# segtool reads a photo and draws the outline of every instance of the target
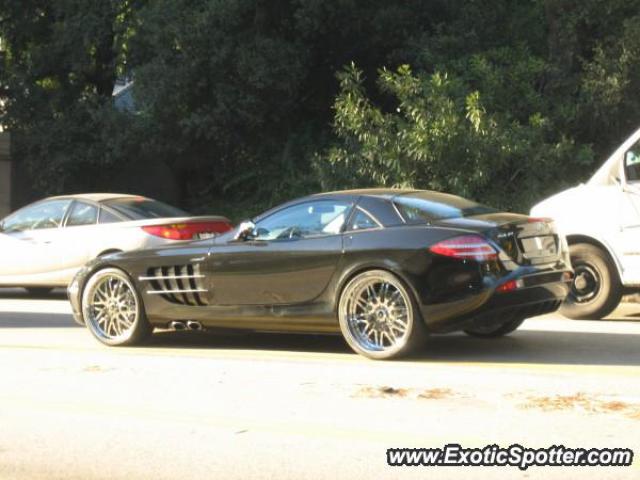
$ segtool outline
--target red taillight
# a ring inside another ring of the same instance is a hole
[[[433,253],[444,256],[462,259],[469,259],[479,261],[485,261],[496,260],[498,256],[497,252],[485,238],[479,235],[463,235],[439,242],[428,249]]]
[[[193,222],[187,223],[147,226],[141,228],[147,233],[159,237],[171,240],[190,240],[202,234],[210,234],[214,235],[223,233],[228,231],[232,228],[231,224],[224,222]]]
[[[527,220],[528,223],[553,223],[553,219],[551,218],[544,218],[532,217],[528,217]]]
[[[504,293],[512,291],[523,287],[524,283],[522,279],[517,279],[519,280],[511,280],[504,283],[500,285],[496,288],[496,291],[500,293]]]

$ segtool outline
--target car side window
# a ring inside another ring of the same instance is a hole
[[[23,208],[5,219],[3,223],[3,231],[6,233],[40,229],[57,228],[60,226],[71,203],[71,200],[52,200],[42,202]]]
[[[625,154],[624,161],[624,169],[625,173],[626,181],[633,182],[640,181],[640,141],[634,144]]]
[[[73,206],[70,215],[67,220],[66,227],[77,226],[95,225],[97,223],[98,209],[96,206],[82,202],[76,201]]]
[[[256,226],[256,240],[280,240],[318,237],[332,235],[340,233],[350,210],[351,204],[347,202],[330,200],[319,200],[291,206],[277,212],[258,222]]]
[[[380,227],[379,223],[375,220],[367,213],[359,208],[358,208],[355,213],[351,223],[351,230],[364,230],[376,228]]]
[[[123,220],[119,217],[113,213],[102,207],[101,209],[100,207],[99,220],[99,224],[105,224],[122,222]]]

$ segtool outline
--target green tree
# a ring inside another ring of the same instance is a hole
[[[22,1],[0,0],[0,34],[7,48],[0,71],[0,95],[6,103],[0,120],[15,132],[15,158],[29,169],[38,194],[120,187],[113,177],[126,165],[160,160],[169,165],[183,192],[182,205],[197,210],[213,210],[239,217],[280,200],[331,186],[382,184],[412,185],[450,190],[519,210],[548,193],[588,177],[605,155],[639,124],[640,94],[639,0],[534,0],[526,3],[507,0],[392,1],[384,0],[182,0]],[[115,111],[110,98],[115,77],[134,74],[137,114]],[[336,73],[353,62],[361,73],[350,70],[336,79]]]
[[[511,115],[486,112],[479,91],[472,91],[460,80],[438,72],[431,75],[414,75],[408,66],[402,66],[395,72],[381,70],[379,80],[380,90],[394,98],[397,106],[393,111],[384,111],[370,100],[363,86],[362,74],[354,65],[339,74],[341,89],[335,103],[335,128],[342,142],[330,149],[326,157],[317,158],[317,166],[326,188],[379,185],[395,187],[425,188],[455,193],[511,209],[521,209],[544,192],[557,177],[589,163],[591,156],[587,148],[577,146],[569,139],[556,132],[549,120],[536,113],[522,123]]]
[[[355,185],[399,185],[448,190],[508,208],[527,210],[532,203],[557,190],[587,179],[611,150],[640,125],[638,71],[640,60],[638,44],[639,2],[547,0],[516,4],[506,0],[478,0],[469,2],[449,2],[443,10],[437,29],[425,29],[407,42],[406,55],[416,74],[404,67],[395,72],[382,69],[376,90],[353,66],[339,75],[341,90],[334,104],[335,113],[334,126],[339,138],[335,146],[319,156],[316,162],[325,186],[333,188]]]
[[[3,100],[2,123],[13,132],[15,157],[31,174],[31,179],[40,194],[55,193],[77,189],[90,189],[105,172],[105,168],[121,161],[122,144],[130,141],[119,114],[112,106],[111,96],[116,78],[126,67],[126,42],[130,34],[129,21],[136,7],[136,2],[123,0],[96,1],[62,0],[54,2],[31,0],[20,2],[0,0],[0,33],[6,48],[0,78]]]
[[[184,200],[194,205],[205,201],[225,211],[232,205],[252,211],[290,197],[318,189],[319,185],[310,168],[312,154],[331,140],[331,105],[337,90],[334,73],[344,64],[354,59],[364,68],[375,72],[379,65],[391,59],[406,42],[409,35],[427,22],[427,9],[417,0],[400,4],[379,0],[326,2],[318,0],[160,0],[150,3],[140,14],[140,23],[132,43],[132,63],[136,76],[136,91],[143,117],[149,122],[151,148],[170,162],[192,198]]]

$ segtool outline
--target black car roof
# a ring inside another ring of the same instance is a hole
[[[467,200],[455,195],[429,190],[391,188],[368,188],[364,189],[355,189],[318,193],[298,198],[274,207],[253,218],[253,221],[259,221],[277,211],[287,207],[315,199],[341,199],[347,201],[355,202],[360,197],[370,197],[390,201],[398,197],[414,195],[418,195],[422,198],[432,199],[433,201],[458,200]]]

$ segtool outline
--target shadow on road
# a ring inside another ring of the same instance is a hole
[[[604,321],[622,321],[640,323],[640,313],[633,313],[623,316],[614,314],[606,318]],[[603,320],[593,320],[591,321],[598,322]]]
[[[530,363],[547,364],[617,365],[640,366],[640,349],[636,347],[640,341],[640,334],[618,334],[587,332],[541,331],[530,331],[524,330],[506,337],[495,339],[478,339],[460,335],[445,336],[436,338],[427,347],[428,351],[420,358],[431,361],[465,362]]]
[[[608,333],[577,331],[520,330],[509,336],[496,339],[479,339],[457,334],[431,337],[421,353],[409,359],[415,362],[443,362],[451,363],[468,362],[545,364],[608,365],[640,366],[640,333]],[[199,332],[178,332],[160,331],[155,334],[149,343],[148,348],[158,347],[182,349],[203,349],[227,351],[240,350],[271,350],[278,351],[341,354],[353,354],[340,335],[308,335],[219,331]],[[19,329],[28,335],[28,329],[41,328],[55,328],[61,331],[65,328],[80,328],[73,320],[71,315],[62,313],[18,312],[0,312],[0,336],[3,328]],[[34,298],[17,291],[11,295],[24,295],[10,298]],[[7,294],[1,291],[0,298]]]
[[[0,329],[5,328],[19,328],[23,329],[34,328],[74,328],[81,326],[76,324],[70,314],[54,313],[11,312],[7,313],[3,312],[0,316]]]
[[[40,294],[33,294],[21,288],[0,288],[0,299],[29,300],[33,299],[42,300],[67,300],[66,292],[64,288],[57,288],[48,293]]]
[[[640,334],[610,334],[602,333],[543,331],[528,331],[524,330],[507,337],[489,340],[478,339],[459,334],[431,337],[423,352],[409,359],[418,362],[445,362],[449,363],[464,362],[555,364],[615,365],[640,366]],[[151,345],[156,347],[183,348],[195,348],[225,350],[266,350],[329,353],[353,353],[340,336],[247,333],[230,335],[226,334],[179,332],[161,332],[154,335]]]

